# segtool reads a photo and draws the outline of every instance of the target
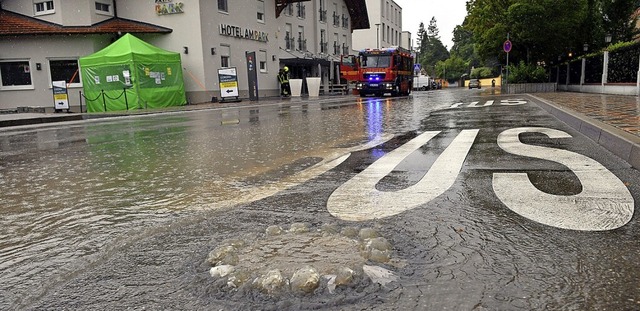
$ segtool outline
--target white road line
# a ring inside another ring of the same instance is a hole
[[[523,144],[519,139],[519,133],[531,132],[542,133],[553,139],[560,138],[571,138],[569,134],[561,131],[547,128],[517,128],[504,131],[498,137],[498,145],[504,150],[512,154],[554,161],[566,166],[577,176],[582,185],[582,192],[576,195],[567,196],[547,194],[537,189],[530,181],[526,173],[493,173],[493,188],[498,198],[509,208],[522,216],[543,224],[564,229],[591,231],[611,230],[621,227],[630,221],[634,211],[634,200],[626,186],[611,172],[599,163],[591,158],[565,150]]]
[[[323,160],[316,164],[293,175],[273,183],[263,186],[244,188],[230,197],[216,202],[205,207],[206,209],[231,207],[240,204],[245,204],[266,198],[286,189],[299,185],[328,171],[336,167],[348,159],[351,153],[372,148],[385,142],[394,137],[390,134],[381,134],[365,144],[348,148],[339,148],[330,153],[323,156]]]
[[[479,130],[463,130],[437,159],[422,179],[414,185],[398,191],[390,192],[383,192],[376,189],[376,184],[387,175],[402,161],[409,155],[441,132],[431,131],[422,134],[400,147],[383,156],[366,169],[358,174],[335,190],[328,199],[327,208],[331,214],[341,219],[359,221],[392,216],[416,207],[429,201],[443,193],[452,186],[477,135]]]

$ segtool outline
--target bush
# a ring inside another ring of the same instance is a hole
[[[525,64],[523,60],[517,65],[509,65],[509,70],[508,83],[542,83],[548,81],[548,76],[544,68],[539,66]]]
[[[492,73],[492,69],[489,67],[478,67],[480,68],[476,68],[472,69],[471,74],[471,78],[476,78],[480,79],[483,78],[487,78],[494,77],[494,75]]]

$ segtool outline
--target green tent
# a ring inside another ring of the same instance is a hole
[[[186,100],[180,54],[164,50],[151,45],[130,34],[126,34],[112,44],[97,52],[79,59],[85,100],[88,112],[120,111],[186,105]]]

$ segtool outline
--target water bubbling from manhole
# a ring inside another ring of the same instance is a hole
[[[271,295],[283,294],[287,292],[298,293],[313,293],[325,288],[332,293],[338,286],[354,287],[364,282],[383,285],[398,279],[392,271],[378,265],[401,266],[401,261],[393,257],[392,245],[374,229],[349,227],[340,228],[335,225],[323,225],[320,229],[312,230],[307,223],[292,223],[287,231],[279,226],[271,226],[266,229],[264,234],[249,240],[240,239],[226,240],[210,252],[207,261],[212,267],[210,271],[211,276],[216,279],[226,279],[226,282],[215,282],[224,290],[230,291],[247,287]]]

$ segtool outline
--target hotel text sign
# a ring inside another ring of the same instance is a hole
[[[220,24],[219,33],[224,36],[228,36],[257,41],[264,42],[268,42],[268,33],[260,31],[248,29],[242,29],[241,27],[224,24]]]

